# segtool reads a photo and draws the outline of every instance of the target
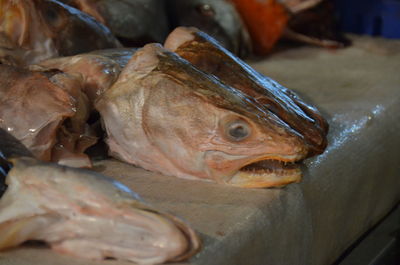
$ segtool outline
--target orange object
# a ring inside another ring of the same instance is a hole
[[[245,23],[248,29],[252,39],[255,53],[263,55],[269,52],[282,35],[288,22],[289,14],[283,5],[274,0],[232,0]]]

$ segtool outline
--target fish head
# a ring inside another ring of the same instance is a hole
[[[299,135],[308,146],[308,157],[322,153],[325,149],[327,145],[327,136],[329,125],[316,107],[302,100],[300,96],[293,91],[285,87],[268,77],[256,71],[250,66],[225,49],[214,39],[210,36],[194,28],[179,27],[170,34],[165,43],[165,47],[181,56],[203,71],[214,76],[218,77],[220,81],[237,89],[258,103],[265,112],[275,116],[280,122],[286,126],[288,130],[293,130]]]
[[[100,112],[108,134],[108,142],[113,155],[127,162],[136,164],[149,170],[156,171],[169,175],[194,179],[206,179],[221,183],[245,187],[264,187],[282,185],[300,180],[301,172],[296,162],[302,160],[308,152],[307,146],[299,136],[259,103],[239,90],[221,83],[218,79],[199,70],[187,61],[156,44],[150,44],[135,53],[115,84],[105,92],[97,103],[97,108]]]
[[[35,63],[45,59],[61,55],[71,55],[97,49],[118,47],[120,44],[112,35],[108,28],[94,20],[91,16],[85,14],[74,8],[70,7],[55,0],[1,0],[0,5],[1,9],[0,14],[0,33],[11,42],[14,49],[22,49],[25,53],[21,55],[28,64]]]
[[[173,172],[177,175],[192,175],[199,177],[212,179],[219,183],[224,183],[244,187],[261,187],[282,185],[299,180],[301,175],[300,168],[293,163],[304,158],[308,149],[298,137],[276,124],[270,124],[262,115],[258,116],[240,109],[248,106],[224,106],[215,101],[219,99],[214,96],[191,94],[184,91],[180,93],[171,89],[168,93],[177,93],[171,99],[164,95],[168,100],[172,99],[166,104],[160,104],[157,108],[161,113],[148,118],[148,136],[152,143],[168,157],[170,163],[176,165],[180,172]],[[149,98],[149,105],[153,98]],[[239,100],[246,100],[244,97]]]
[[[251,52],[251,41],[247,29],[240,16],[231,2],[224,0],[211,1],[207,0],[173,0],[175,1],[170,1],[167,7],[172,24],[173,27],[182,26],[191,26],[196,27],[217,39],[224,47],[236,54],[244,56]]]
[[[176,217],[158,210],[144,203],[139,196],[127,186],[113,179],[93,171],[68,167],[53,163],[46,163],[25,155],[27,153],[19,147],[15,148],[16,138],[12,139],[12,143],[6,142],[0,137],[0,150],[5,152],[4,158],[0,153],[0,169],[6,162],[5,182],[0,170],[0,192],[5,191],[0,200],[0,231],[2,235],[0,239],[0,250],[11,248],[30,240],[44,241],[55,251],[60,253],[93,260],[100,260],[108,258],[130,261],[140,264],[160,264],[167,261],[177,261],[186,259],[197,253],[201,246],[200,240],[193,229]],[[0,130],[0,136],[5,135],[6,131]],[[11,139],[6,134],[6,140]]]

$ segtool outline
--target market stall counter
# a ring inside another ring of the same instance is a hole
[[[327,149],[322,155],[306,160],[302,183],[291,184],[284,188],[260,189],[246,189],[220,185],[214,183],[186,180],[156,174],[112,159],[95,162],[95,170],[114,177],[128,185],[150,203],[184,219],[199,233],[203,243],[202,249],[188,264],[221,265],[225,264],[268,265],[323,265],[332,264],[340,254],[389,212],[400,200],[400,94],[400,42],[354,36],[354,46],[341,50],[328,50],[312,47],[304,47],[280,51],[262,61],[251,62],[254,68],[297,92],[319,108],[330,124]],[[52,264],[63,265],[86,265],[99,264],[119,265],[132,263],[108,260],[100,262],[77,259],[57,254],[41,245],[30,244],[0,253],[0,265]]]

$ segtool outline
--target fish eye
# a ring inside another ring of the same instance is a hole
[[[201,4],[197,6],[196,7],[197,12],[204,16],[209,17],[213,17],[215,15],[215,11],[214,10],[210,4]]]
[[[241,141],[245,139],[250,135],[251,131],[249,124],[243,120],[237,120],[230,122],[227,124],[225,132],[228,139],[235,141]]]

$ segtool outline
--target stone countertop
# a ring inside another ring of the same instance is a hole
[[[128,185],[150,203],[182,218],[191,224],[203,240],[203,249],[187,264],[228,265],[240,264],[253,265],[329,265],[355,240],[384,216],[400,199],[400,84],[400,41],[355,37],[353,46],[342,50],[329,50],[313,47],[304,47],[282,51],[262,61],[252,62],[254,68],[284,85],[299,92],[306,99],[314,103],[327,118],[330,124],[329,145],[324,154],[306,161],[303,182],[281,189],[243,189],[219,185],[213,183],[185,180],[164,176],[113,160],[96,162],[95,169],[107,175],[113,176]],[[30,264],[53,265],[89,265],[96,264],[123,265],[132,263],[113,261],[93,262],[56,254],[42,246],[30,245],[0,253],[0,265],[26,265]]]

